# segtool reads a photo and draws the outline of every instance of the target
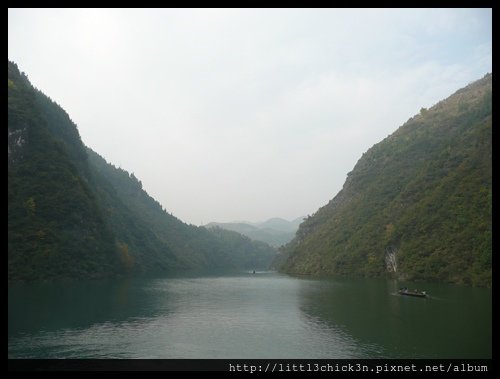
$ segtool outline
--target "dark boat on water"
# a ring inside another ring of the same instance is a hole
[[[398,294],[402,295],[407,296],[419,297],[424,298],[428,297],[426,291],[419,291],[417,290],[411,291],[405,288],[404,289],[400,289],[398,292]]]

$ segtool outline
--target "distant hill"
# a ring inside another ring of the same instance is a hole
[[[8,280],[46,280],[62,278],[99,278],[117,275],[213,268],[224,269],[247,268],[267,268],[275,255],[275,249],[262,243],[258,243],[238,234],[188,225],[170,214],[142,188],[142,184],[134,174],[113,166],[82,143],[76,126],[65,111],[48,97],[33,87],[25,74],[20,72],[16,64],[8,61]]]
[[[277,247],[283,245],[292,240],[294,237],[299,224],[303,221],[304,217],[300,217],[290,222],[281,218],[272,218],[263,222],[255,223],[243,221],[241,222],[223,223],[213,222],[205,225],[208,229],[216,226],[224,229],[234,231],[246,236],[254,240],[264,242],[272,246]]]
[[[368,150],[359,160],[348,176],[342,189],[331,201],[302,223],[294,239],[282,249],[275,263],[282,271],[290,273],[337,274],[375,276],[388,275],[403,279],[441,281],[491,287],[492,272],[492,74],[488,75],[467,86],[429,109],[424,109],[389,136]]]

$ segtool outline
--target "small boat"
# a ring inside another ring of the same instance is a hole
[[[398,294],[408,296],[418,297],[425,298],[428,296],[426,292],[427,291],[419,291],[417,290],[411,291],[405,288],[406,289],[400,289],[398,292]]]

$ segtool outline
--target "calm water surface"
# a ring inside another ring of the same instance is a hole
[[[112,280],[10,285],[8,292],[8,358],[296,358],[491,358],[492,342],[492,319],[491,290],[439,284],[421,283],[417,286],[432,295],[427,299],[405,297],[395,294],[400,286],[415,288],[415,284],[385,280],[363,279],[308,279],[291,277],[270,272],[185,277],[116,279]]]

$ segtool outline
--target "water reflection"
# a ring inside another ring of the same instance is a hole
[[[213,275],[166,278],[148,278],[21,285],[9,287],[9,357],[58,358],[365,358],[491,358],[491,291],[440,285],[428,285],[427,290],[432,296],[428,300],[395,295],[401,283],[382,280],[355,279],[323,280],[299,279],[272,273],[242,273],[237,275]]]
[[[48,332],[61,329],[74,329],[87,328],[95,324],[107,322],[119,322],[134,317],[152,317],[157,310],[160,299],[152,294],[141,290],[141,280],[124,278],[119,280],[88,281],[53,283],[19,284],[9,287],[9,337],[14,336],[19,333],[35,333],[41,330]]]
[[[340,329],[357,341],[360,354],[367,358],[486,358],[491,357],[491,293],[486,289],[467,288],[437,284],[425,284],[429,293],[438,295],[429,299],[415,298],[396,295],[401,282],[371,279],[324,279],[314,284],[302,285],[300,297],[300,309],[310,317],[320,321],[334,330]],[[439,301],[440,297],[448,301]]]

